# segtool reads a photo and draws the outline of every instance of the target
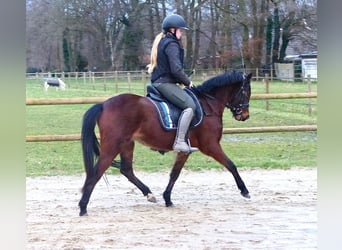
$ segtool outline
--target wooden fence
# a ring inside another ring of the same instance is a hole
[[[283,132],[306,131],[317,131],[317,125],[298,125],[296,126],[282,126],[260,127],[236,128],[223,128],[223,134],[251,133]],[[48,105],[71,104],[89,104],[94,103],[101,102],[109,98],[107,97],[93,97],[89,98],[55,98],[51,99],[43,98],[28,98],[26,101],[26,105]],[[308,92],[306,93],[289,93],[267,94],[252,94],[251,99],[254,100],[283,99],[311,98],[317,98],[317,92]],[[58,141],[76,141],[81,139],[80,134],[70,134],[68,135],[30,135],[26,136],[26,142],[35,142]]]
[[[26,99],[26,105],[48,105],[69,104],[88,104],[100,102],[104,101],[109,98],[109,96],[107,97],[98,97],[76,98],[30,98]],[[251,100],[260,100],[265,99],[263,100],[272,99],[287,99],[310,98],[317,98],[317,93],[315,92],[309,92],[307,93],[286,93],[264,94],[252,94],[251,96]]]
[[[223,128],[223,134],[231,134],[252,133],[261,133],[278,132],[313,131],[317,131],[317,125],[298,125],[296,126],[281,126],[259,127],[237,128]],[[36,135],[26,136],[26,142],[36,142],[57,141],[76,141],[81,139],[81,135],[79,134],[71,134],[67,135]],[[96,137],[99,137],[98,133]]]

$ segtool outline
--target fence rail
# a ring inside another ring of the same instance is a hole
[[[71,104],[89,104],[93,103],[102,102],[109,98],[110,97],[90,97],[88,98],[30,98],[26,99],[26,105],[50,105]],[[268,99],[285,99],[308,98],[317,98],[317,93],[315,92],[309,92],[307,93],[287,93],[265,94],[253,94],[251,95],[251,99],[255,100]]]
[[[260,133],[279,132],[283,132],[306,131],[317,131],[317,125],[299,125],[295,126],[281,126],[259,127],[237,128],[223,128],[222,134],[229,134],[252,133]],[[26,142],[36,142],[57,141],[77,141],[81,139],[81,135],[79,134],[71,134],[67,135],[34,135],[26,136]],[[99,138],[99,136],[97,133],[97,137]]]
[[[150,77],[146,70],[137,70],[135,71],[102,71],[72,72],[46,72],[26,73],[26,78],[31,79],[41,79],[53,77],[58,77],[64,79],[70,78],[74,78],[79,79],[85,82],[93,82],[97,79],[116,79],[114,80],[123,79],[147,79]],[[280,77],[275,76],[272,69],[265,70],[260,68],[253,68],[235,69],[231,68],[226,70],[233,71],[235,70],[239,71],[243,70],[246,72],[253,73],[253,79],[257,81],[262,80],[267,76],[272,80],[279,79],[289,81],[306,81],[309,77],[308,75],[292,76],[289,74],[286,76],[283,75]],[[220,69],[213,70],[203,69],[191,70],[191,75],[192,79],[203,80],[208,77],[222,73],[227,71]],[[315,77],[313,80],[317,80]]]

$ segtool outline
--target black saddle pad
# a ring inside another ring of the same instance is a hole
[[[167,130],[176,130],[178,126],[178,121],[182,110],[177,107],[162,97],[156,88],[151,85],[147,85],[147,93],[146,97],[155,105],[162,127]],[[190,129],[198,126],[202,123],[204,114],[203,109],[197,97],[190,89],[184,88],[183,91],[186,91],[191,97],[194,101],[196,105],[196,110],[195,115],[190,125]]]

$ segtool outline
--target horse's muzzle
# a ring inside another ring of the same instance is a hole
[[[241,113],[234,115],[235,120],[240,121],[244,121],[248,119],[249,119],[249,112],[248,110],[246,111],[242,111]]]

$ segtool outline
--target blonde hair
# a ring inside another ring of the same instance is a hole
[[[157,66],[157,62],[158,46],[161,39],[163,38],[164,34],[165,33],[161,32],[155,38],[152,47],[150,60],[150,64],[147,65],[149,75],[150,74],[151,74],[156,66]]]

